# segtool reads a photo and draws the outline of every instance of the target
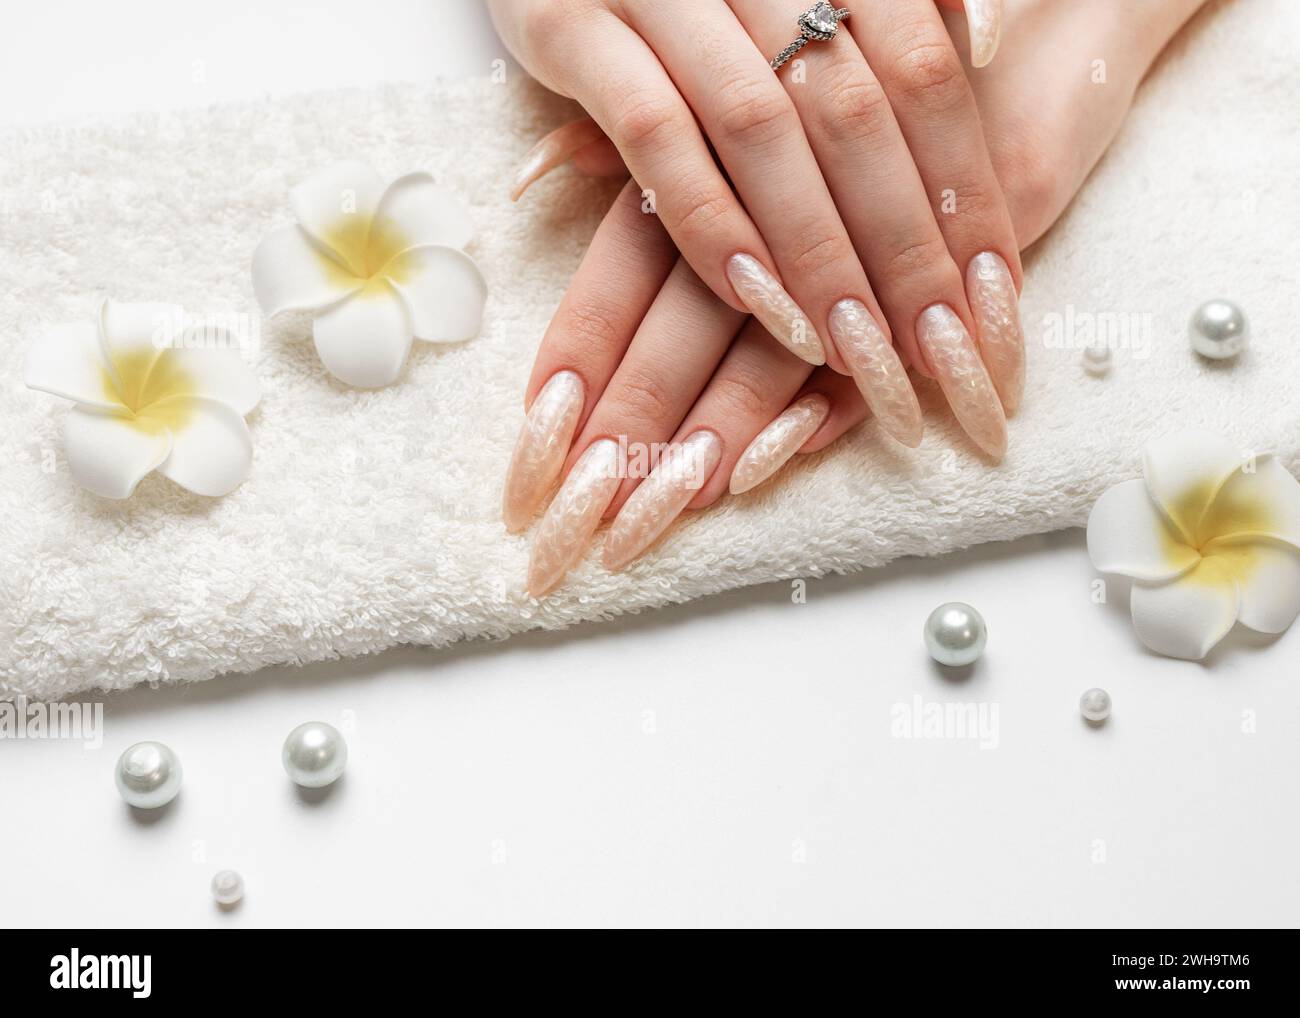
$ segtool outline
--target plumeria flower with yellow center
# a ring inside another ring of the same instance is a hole
[[[1300,615],[1300,484],[1274,456],[1247,457],[1227,439],[1212,433],[1193,431],[1167,436],[1148,445],[1144,451],[1143,478],[1120,483],[1103,494],[1092,509],[1087,528],[1088,551],[1097,570],[1132,577],[1131,612],[1137,636],[1151,649],[1167,656],[1199,660],[1239,621],[1256,632],[1281,633]]]
[[[277,228],[264,237],[253,255],[252,281],[260,306],[270,316],[286,310],[312,311],[315,346],[326,369],[346,384],[367,388],[386,386],[399,378],[414,338],[435,342],[459,342],[479,333],[487,289],[477,266],[461,250],[472,238],[472,224],[462,203],[421,171],[404,176],[387,186],[370,166],[349,161],[328,167],[292,189],[289,199],[298,224]]]
[[[242,357],[235,337],[220,328],[186,329],[184,312],[173,304],[103,302],[95,321],[58,326],[29,348],[24,371],[27,386],[75,401],[64,424],[64,449],[74,480],[96,494],[117,499],[129,497],[144,476],[155,469],[189,491],[208,496],[224,495],[244,481],[252,462],[252,443],[244,418],[260,400],[260,386]]]

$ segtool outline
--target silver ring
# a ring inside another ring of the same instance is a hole
[[[829,41],[834,38],[840,21],[847,19],[851,12],[846,8],[835,9],[829,2],[818,2],[800,15],[797,20],[800,32],[800,36],[778,54],[769,64],[775,72],[800,50],[811,41]]]

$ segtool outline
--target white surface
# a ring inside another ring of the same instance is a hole
[[[791,604],[789,584],[774,584],[619,622],[438,652],[400,651],[370,659],[267,672],[170,690],[139,689],[107,701],[105,746],[97,752],[64,742],[1,743],[6,821],[0,831],[0,870],[11,877],[0,916],[5,925],[548,924],[556,923],[1277,925],[1295,923],[1297,820],[1291,803],[1300,723],[1293,708],[1299,634],[1271,642],[1238,632],[1202,667],[1145,655],[1131,633],[1117,584],[1106,607],[1094,605],[1081,533],[1075,532],[807,584],[807,604]],[[294,48],[255,21],[260,5],[230,2],[211,26],[200,11],[130,3],[99,14],[53,4],[30,10],[31,30],[7,33],[0,56],[0,120],[32,122],[83,112],[194,102],[433,74],[476,73],[499,52],[489,36],[447,47],[429,7],[470,10],[476,4],[377,3],[366,6],[367,24],[391,23],[382,45],[365,46],[341,2]],[[185,764],[185,790],[154,823],[137,821],[115,795],[111,772],[118,751],[144,737],[170,743]],[[290,786],[278,765],[281,740],[296,723],[315,718],[340,725],[350,740],[349,773],[329,796],[307,801]],[[983,611],[992,632],[987,657],[965,679],[940,676],[923,655],[920,625],[937,602],[966,599]],[[908,740],[891,735],[894,705],[922,698],[998,705],[998,748],[958,739]],[[200,95],[157,83],[205,54],[229,70]],[[223,867],[243,873],[248,897],[231,913],[213,907],[207,883]],[[1109,689],[1116,706],[1105,728],[1089,729],[1078,716],[1078,694],[1094,684]],[[91,44],[70,57],[62,39],[73,11]],[[110,44],[142,10],[130,53]]]

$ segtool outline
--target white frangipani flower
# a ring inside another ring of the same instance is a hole
[[[118,499],[129,497],[143,477],[155,469],[190,491],[211,497],[226,494],[244,481],[252,462],[252,443],[244,418],[260,400],[260,385],[243,360],[236,340],[223,330],[204,326],[198,343],[176,304],[103,302],[95,321],[58,326],[35,343],[26,354],[25,379],[27,386],[75,401],[64,422],[64,447],[72,475],[80,485],[101,496]]]
[[[348,161],[323,169],[291,190],[290,201],[298,223],[273,230],[263,238],[253,256],[252,275],[257,300],[269,316],[288,310],[313,311],[313,334],[319,356],[329,372],[349,385],[371,388],[389,385],[401,375],[413,338],[437,342],[464,341],[478,334],[487,293],[484,280],[475,263],[460,250],[472,239],[472,222],[457,197],[437,187],[428,173],[416,172],[399,178],[387,186],[370,166]]]
[[[1212,433],[1192,431],[1167,436],[1148,445],[1144,451],[1144,477],[1111,487],[1095,504],[1087,526],[1088,551],[1097,570],[1132,577],[1131,612],[1137,636],[1152,650],[1173,657],[1200,660],[1238,622],[1263,633],[1281,633],[1300,615],[1300,484],[1273,455],[1245,456],[1229,440]]]

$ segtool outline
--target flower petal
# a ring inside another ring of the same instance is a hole
[[[481,273],[473,261],[461,252],[449,247],[423,246],[408,250],[391,261],[386,270],[386,277],[403,297],[410,311],[414,335],[423,340],[437,342],[456,342],[469,339],[479,333],[487,292],[486,285]]]
[[[1192,569],[1200,559],[1198,552],[1186,544],[1154,504],[1142,479],[1136,479],[1113,486],[1099,498],[1092,509],[1087,526],[1087,547],[1094,565],[1099,571],[1124,575],[1148,582],[1168,581]]]
[[[399,377],[405,364],[412,340],[412,329],[405,302],[383,281],[373,284],[314,319],[313,330],[317,351],[327,370],[338,379],[350,385],[366,388],[381,387],[392,383]]]
[[[1235,575],[1239,597],[1238,619],[1245,625],[1260,632],[1277,633],[1285,631],[1300,614],[1300,554],[1290,548],[1259,542],[1253,542],[1222,548],[1207,557],[1221,563]]]
[[[324,253],[302,228],[292,225],[273,230],[262,239],[254,253],[252,267],[253,288],[259,304],[266,314],[273,315],[286,310],[316,310],[338,302],[361,287],[364,283],[334,259]]]
[[[122,499],[130,496],[142,478],[161,464],[169,454],[171,443],[167,430],[151,421],[74,406],[68,413],[64,427],[65,453],[74,479],[82,486],[103,497]]]
[[[415,172],[399,178],[389,185],[381,199],[371,227],[369,255],[373,263],[383,264],[402,251],[417,245],[436,245],[463,249],[473,237],[473,222],[465,205],[455,193],[439,187],[427,172]]]
[[[260,400],[261,390],[258,380],[236,347],[226,348],[186,348],[163,351],[154,367],[149,384],[149,393],[160,399],[178,396],[199,396],[224,402],[243,416],[250,412]],[[148,413],[147,405],[143,412]]]
[[[1199,661],[1232,628],[1238,613],[1238,592],[1230,565],[1213,557],[1206,557],[1189,573],[1167,584],[1155,585],[1135,584],[1131,593],[1131,614],[1137,635],[1149,648],[1163,655]]]
[[[92,322],[59,325],[32,344],[27,353],[24,376],[25,384],[29,387],[103,409],[121,408],[121,404],[116,394],[115,384],[100,340],[98,326]]]
[[[229,493],[246,478],[252,463],[252,445],[250,436],[242,416],[229,405],[212,399],[179,397],[148,409],[147,416],[159,415],[157,419],[165,420],[170,430],[172,442],[170,455],[158,466],[158,471],[191,492],[206,496],[219,496]]]
[[[1300,549],[1300,484],[1273,454],[1257,457],[1249,469],[1243,468],[1232,473],[1223,484],[1202,520],[1200,535],[1202,544],[1248,540],[1263,537],[1272,538]]]
[[[1241,466],[1245,458],[1236,445],[1222,436],[1211,432],[1190,430],[1167,435],[1148,444],[1144,450],[1144,476],[1151,495],[1189,544],[1197,544],[1198,524],[1219,487],[1229,474]]]
[[[355,161],[348,161],[326,167],[292,189],[290,193],[291,205],[300,225],[319,242],[336,254],[359,275],[365,275],[365,248],[371,222],[384,190],[383,181],[371,166]]]
[[[105,300],[100,311],[100,333],[121,402],[134,409],[141,405],[154,363],[162,351],[180,344],[184,334],[185,320],[183,311],[178,305],[162,303],[123,303]]]

